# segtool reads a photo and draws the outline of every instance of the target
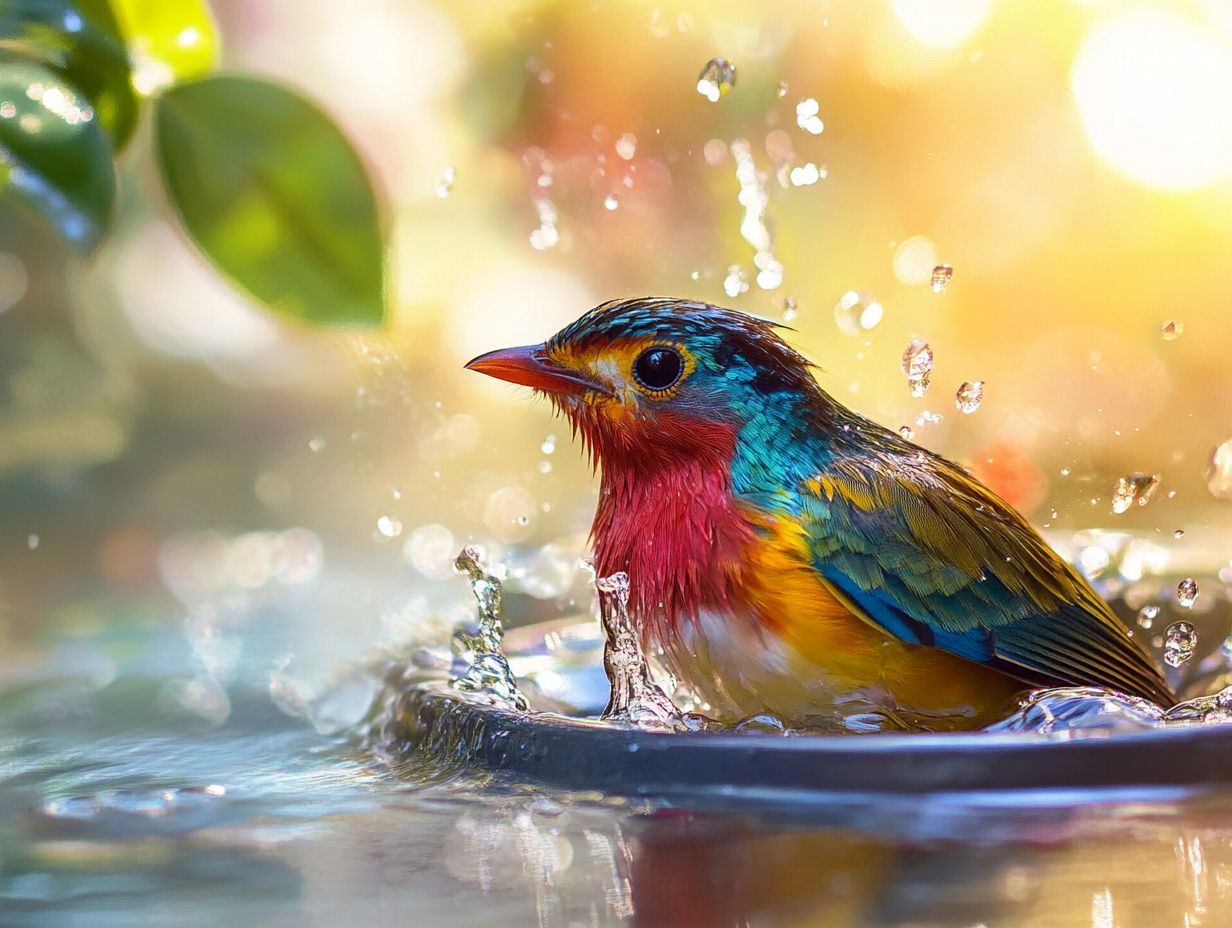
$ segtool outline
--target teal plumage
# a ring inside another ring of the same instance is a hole
[[[780,338],[774,324],[707,304],[667,299],[642,299],[604,303],[542,345],[493,353],[471,362],[476,369],[543,390],[571,418],[603,472],[603,491],[594,529],[600,569],[628,569],[643,626],[682,666],[719,647],[705,617],[719,614],[741,641],[761,642],[791,674],[811,673],[863,693],[888,690],[890,702],[926,702],[921,674],[962,676],[963,661],[1027,685],[1098,684],[1166,704],[1174,698],[1160,672],[1086,580],[1054,552],[1025,519],[962,468],[845,408],[816,384],[807,361]],[[710,690],[745,709],[759,705],[749,691],[774,688],[767,675],[745,674],[724,665],[741,683],[716,683]],[[706,671],[684,665],[684,675],[706,689]],[[939,651],[962,660],[953,664],[921,656]],[[862,674],[859,661],[886,664],[876,673]],[[873,647],[893,642],[892,653]]]

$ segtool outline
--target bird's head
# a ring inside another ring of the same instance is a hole
[[[615,464],[654,466],[683,458],[730,457],[743,432],[751,428],[764,432],[802,427],[801,410],[816,408],[822,395],[809,371],[809,363],[776,334],[776,324],[704,303],[665,298],[646,298],[608,302],[591,310],[542,344],[498,350],[479,356],[466,365],[469,369],[544,392],[569,418],[595,458],[606,467]]]

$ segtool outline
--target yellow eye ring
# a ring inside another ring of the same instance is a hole
[[[692,372],[696,365],[694,356],[677,344],[665,342],[652,344],[642,349],[631,362],[630,373],[633,381],[642,393],[656,399],[665,399],[674,396],[682,383]]]

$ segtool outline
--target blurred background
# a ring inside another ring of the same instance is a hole
[[[221,278],[176,227],[146,143],[124,152],[114,226],[96,254],[83,260],[32,215],[0,206],[0,710],[27,741],[8,741],[4,755],[43,817],[0,819],[0,846],[27,863],[0,875],[9,899],[79,898],[88,869],[159,867],[177,859],[163,844],[69,854],[60,828],[83,812],[63,797],[88,792],[92,817],[117,807],[106,787],[147,788],[165,812],[168,783],[253,793],[252,757],[267,758],[264,815],[288,814],[278,801],[349,810],[359,773],[344,764],[329,777],[301,772],[312,745],[286,735],[287,715],[306,715],[318,732],[345,731],[364,711],[373,690],[347,668],[373,654],[441,641],[472,600],[450,564],[463,543],[478,543],[505,574],[509,617],[515,624],[589,609],[588,577],[577,569],[595,501],[593,477],[562,423],[527,393],[461,370],[480,351],[541,340],[600,300],[653,293],[703,299],[786,322],[827,390],[857,410],[967,464],[1134,608],[1174,600],[1178,575],[1202,574],[1195,614],[1226,599],[1232,572],[1232,166],[1232,7],[1218,0],[1172,2],[931,0],[748,3],[212,0],[224,68],[268,76],[299,89],[333,117],[359,151],[380,193],[389,253],[390,319],[382,331],[317,331],[271,315]],[[478,813],[443,817],[441,842],[562,870],[562,848],[600,860],[627,858],[620,825],[563,839],[504,822],[503,832]],[[347,878],[368,899],[374,819],[339,840],[358,860],[344,877],[333,849],[314,858],[272,824],[242,838],[216,827],[197,849],[288,847],[289,894],[305,879],[326,914]],[[1177,878],[1199,914],[1214,891],[1196,832],[1183,832]],[[1083,869],[1074,924],[1113,925],[1114,891]],[[1176,834],[1165,826],[1125,868],[1171,880]],[[1008,854],[1013,880],[979,884],[1002,903],[1043,884],[1032,855]],[[86,739],[128,732],[227,733],[228,742],[126,740],[84,755]],[[934,357],[926,391],[913,396],[902,356],[917,339]],[[464,852],[441,851],[454,878],[490,892],[492,875]],[[232,874],[264,900],[263,870]],[[142,793],[119,804],[129,817],[148,813]],[[438,890],[406,887],[408,912]],[[284,741],[242,741],[261,725]],[[197,900],[198,872],[175,899]],[[619,891],[605,912],[622,917]]]

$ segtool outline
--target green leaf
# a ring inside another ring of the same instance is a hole
[[[113,149],[120,150],[132,135],[138,112],[138,102],[130,82],[130,64],[125,40],[106,0],[0,0],[0,49],[16,52],[54,68],[78,88],[90,102],[99,122],[111,137]]]
[[[6,198],[17,195],[46,214],[66,238],[85,251],[93,248],[110,218],[115,195],[115,182],[111,150],[94,111],[81,92],[50,67],[0,51],[0,173]]]
[[[325,114],[297,94],[274,83],[240,76],[216,76],[171,88],[155,104],[157,146],[167,190],[189,233],[216,266],[259,300],[281,314],[319,325],[378,325],[384,316],[384,251],[376,200],[368,177],[355,151]]]
[[[137,91],[145,96],[156,93],[168,85],[205,75],[215,68],[219,47],[217,29],[207,4],[201,0],[111,0],[111,5],[130,44],[135,64],[133,83]]]

